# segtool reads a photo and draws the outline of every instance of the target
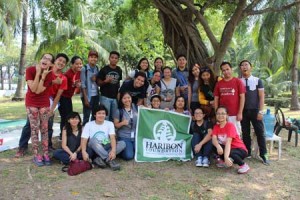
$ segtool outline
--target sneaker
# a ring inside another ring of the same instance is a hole
[[[50,166],[51,165],[51,161],[49,155],[44,155],[43,159],[44,157],[44,163],[46,166]]]
[[[195,162],[196,167],[201,167],[202,165],[202,156],[199,156]]]
[[[16,158],[20,158],[24,156],[25,154],[25,149],[21,148],[19,148],[14,157]]]
[[[96,166],[100,168],[105,168],[107,166],[105,162],[99,157],[98,157],[94,159],[92,163]]]
[[[222,159],[218,158],[217,161],[216,167],[217,166],[219,168],[223,168],[227,167],[225,163]]]
[[[203,167],[209,167],[210,162],[208,158],[209,157],[203,157],[202,164]]]
[[[270,161],[268,155],[269,154],[264,154],[266,155],[260,156],[262,159],[263,164],[269,166],[270,165]]]
[[[120,170],[120,164],[119,164],[114,160],[110,160],[106,162],[107,164],[113,171]]]
[[[34,155],[33,162],[34,163],[39,167],[44,166],[44,164],[43,159],[41,155],[36,155],[35,157]]]
[[[249,156],[245,157],[249,159],[252,158],[252,156],[253,155],[249,154],[247,155]]]
[[[249,164],[244,163],[244,165],[240,166],[238,170],[239,175],[240,174],[244,174],[247,173],[250,169],[251,168],[247,165]]]

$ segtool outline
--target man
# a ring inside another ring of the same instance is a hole
[[[120,165],[115,161],[116,155],[120,153],[124,149],[126,145],[124,141],[116,141],[115,131],[114,124],[110,121],[105,120],[107,113],[106,109],[104,105],[98,105],[93,108],[92,114],[95,118],[95,120],[87,123],[84,128],[81,136],[81,140],[82,154],[84,160],[89,160],[89,156],[87,152],[87,146],[91,148],[99,156],[92,161],[100,168],[105,168],[107,164],[113,171],[120,170]]]
[[[229,117],[228,121],[233,123],[235,126],[239,134],[241,134],[241,126],[240,122],[242,119],[244,105],[245,99],[245,88],[242,82],[242,81],[235,77],[233,77],[233,72],[231,64],[228,62],[223,62],[220,66],[223,75],[223,79],[216,83],[216,85],[214,91],[214,106],[216,110],[219,106],[224,106],[227,108]]]
[[[252,68],[251,63],[247,60],[241,61],[239,66],[241,71],[242,77],[241,79],[246,87],[245,102],[243,113],[243,118],[241,122],[243,136],[243,140],[248,150],[248,157],[252,156],[251,155],[251,132],[250,121],[252,125],[257,138],[257,142],[259,147],[260,157],[262,158],[264,165],[269,165],[269,161],[267,153],[266,144],[264,133],[263,115],[264,99],[264,88],[261,79],[255,77],[251,74]]]
[[[113,114],[112,114],[117,108],[117,96],[120,85],[120,81],[122,80],[122,71],[120,67],[117,64],[119,60],[120,54],[115,51],[111,51],[109,57],[109,65],[104,66],[99,72],[97,75],[97,83],[100,87],[101,96],[100,99],[100,103],[102,103],[106,108],[108,112],[106,120],[114,121],[113,120]]]
[[[125,81],[120,88],[118,95],[118,100],[120,100],[119,97],[120,97],[120,93],[125,92],[130,92],[130,94],[132,98],[132,103],[139,105],[143,105],[144,98],[146,98],[146,89],[144,86],[146,80],[146,76],[144,72],[137,72],[135,75],[134,80]]]
[[[92,109],[99,104],[99,90],[98,86],[96,82],[96,76],[99,70],[96,64],[98,60],[98,52],[93,50],[91,50],[88,55],[88,64],[83,67],[81,71],[81,77],[80,75],[81,83],[81,98],[83,106],[83,126],[89,121],[91,112]],[[91,120],[92,120],[96,119],[92,115]]]
[[[180,85],[180,95],[184,97],[185,101],[188,102],[188,77],[189,73],[187,67],[186,68],[187,63],[187,59],[185,55],[181,55],[177,56],[177,65],[178,67],[172,71],[172,77],[177,79],[179,81]]]

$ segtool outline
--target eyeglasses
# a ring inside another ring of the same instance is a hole
[[[193,114],[205,114],[202,112],[196,112]]]
[[[227,113],[216,113],[216,115],[227,115]]]

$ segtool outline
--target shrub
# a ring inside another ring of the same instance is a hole
[[[265,102],[268,106],[278,106],[282,108],[289,108],[291,99],[289,98],[267,98],[266,97]]]

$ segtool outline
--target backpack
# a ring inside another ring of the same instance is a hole
[[[121,122],[123,118],[123,112],[124,114],[123,109],[124,108],[119,109],[121,108],[118,108],[119,112],[119,122]],[[132,104],[135,109],[138,110],[138,106],[136,104]]]

